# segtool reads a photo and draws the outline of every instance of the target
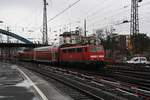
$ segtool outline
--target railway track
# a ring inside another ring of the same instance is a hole
[[[126,82],[130,83],[135,84],[140,88],[150,91],[150,71],[146,70],[148,71],[132,70],[134,69],[129,70],[131,69],[109,69],[109,71],[111,71],[110,77],[112,77],[116,79],[119,79]]]
[[[92,96],[91,98],[91,95],[86,94],[81,91],[79,91],[75,89],[72,87],[67,86],[66,84],[62,84],[61,82],[51,78],[47,76],[41,74],[37,72],[34,72],[35,74],[41,77],[51,83],[55,85],[55,87],[61,91],[61,93],[65,94],[63,95],[68,95],[74,99],[75,100],[96,100],[94,99],[93,98]]]
[[[143,98],[143,97],[147,100],[149,100],[150,98],[150,86],[149,73],[147,72],[141,72],[131,71],[125,70],[127,71],[122,70],[118,71],[119,72],[113,71],[112,70],[107,72],[106,70],[103,74],[102,72],[100,73],[96,71],[92,72],[94,71],[80,71],[80,72],[85,74],[88,75],[95,75],[95,77],[101,77],[101,75],[104,80],[108,80],[108,85],[110,81],[111,82],[112,82],[111,86],[112,84],[115,88],[116,87],[123,89],[132,93],[136,93],[139,96]],[[127,72],[133,73],[131,75],[128,73]],[[121,73],[121,71],[125,72],[123,73]],[[136,77],[139,76],[141,77]]]
[[[107,79],[103,77],[98,75],[94,75],[90,73],[86,73],[86,74],[82,72],[74,71],[66,69],[59,68],[42,65],[37,68],[37,66],[35,67],[30,67],[32,66],[27,67],[27,68],[43,75],[47,77],[49,77],[57,81],[58,82],[63,84],[76,90],[80,91],[79,94],[86,94],[86,97],[91,97],[95,99],[106,100],[146,100],[144,99],[150,100],[149,94],[150,95],[149,91],[146,91],[142,89],[140,89],[135,86],[133,86],[129,84],[122,83],[118,81],[111,79]],[[83,99],[79,99],[77,100],[81,100]],[[64,87],[66,86],[61,86]],[[63,90],[65,90],[64,88]]]

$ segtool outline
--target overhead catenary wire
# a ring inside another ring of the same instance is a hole
[[[118,10],[118,11],[123,9],[123,10],[127,8],[130,9],[128,8],[132,5],[128,4],[130,5],[125,6],[122,8],[123,7],[119,8],[118,8],[110,12],[112,12]],[[98,13],[102,10],[101,9],[93,13],[89,16],[86,16],[90,18],[98,14],[100,14]],[[146,2],[140,5],[138,6],[141,7],[142,7],[150,4],[150,2]],[[104,13],[106,13],[105,11]],[[122,12],[121,11],[121,13],[122,13]]]
[[[47,23],[51,22],[53,20],[58,17],[65,12],[71,8],[79,2],[82,0],[78,0],[76,1],[70,5],[68,7],[64,9],[53,17],[47,21]],[[38,28],[34,30],[36,30],[40,28],[41,30],[42,25],[41,25],[37,27]],[[52,0],[50,0],[51,2],[52,5]]]
[[[90,18],[90,20],[87,21],[92,21],[96,19],[94,18],[91,19],[91,17],[94,17],[96,15],[100,14],[98,13],[100,10],[99,11],[96,11],[97,13],[92,13],[91,16],[88,16]],[[126,10],[127,7],[129,9],[131,5],[129,4],[130,5],[124,6],[124,8],[120,8],[115,10],[122,10],[122,9]],[[109,17],[112,17],[116,15],[118,15],[125,12],[125,11],[122,11],[112,15],[112,16],[109,16]],[[150,2],[145,2],[144,4],[139,5],[141,7],[145,5],[148,5]],[[106,12],[103,12],[106,13]],[[103,19],[105,19],[103,18]],[[97,22],[97,20],[96,21]],[[125,8],[125,9],[124,8]],[[126,11],[127,12],[127,11]],[[108,18],[108,17],[107,18]]]
[[[74,3],[66,8],[65,9],[53,17],[50,20],[48,20],[49,23],[51,21],[58,17],[59,15],[63,14],[67,10],[73,6],[80,1],[80,0],[77,1],[73,3]],[[104,1],[103,4],[106,3],[106,1],[108,2],[109,0]],[[89,15],[85,17],[90,17]],[[83,20],[84,18],[82,19],[80,18],[80,20]],[[93,15],[93,13],[91,14],[90,15]],[[94,12],[95,13],[95,12]],[[76,22],[76,21],[75,21]]]
[[[91,9],[92,11],[95,7],[96,6],[100,5],[99,4],[98,2],[97,5],[95,5],[88,10],[86,14],[86,16],[81,17],[77,18],[77,20],[73,22],[82,21],[85,19],[89,18],[89,17],[94,15],[95,13],[101,11],[99,10],[103,10],[104,7],[100,9],[98,9],[98,10],[91,13],[89,13]],[[108,2],[109,1],[111,0],[103,0],[105,1],[100,3],[103,4],[104,4]]]
[[[90,21],[88,26],[92,26],[90,25],[95,24],[94,27],[96,25],[100,25],[102,22],[101,21],[105,22],[102,20],[104,20],[108,19],[106,20],[110,19],[112,21],[111,17],[112,19],[114,15],[115,16],[125,12],[125,11],[120,11],[122,12],[118,12],[114,14],[112,14],[106,17],[105,16],[99,19],[95,19],[97,20],[93,19],[94,20]],[[126,9],[127,12],[129,10]],[[96,23],[99,22],[101,23]]]
[[[100,9],[96,11],[95,11],[90,14],[87,14],[87,16],[83,18],[80,18],[80,22],[82,19],[82,21],[87,18],[88,18],[88,22],[91,20],[92,20],[92,21],[96,19],[94,18],[91,19],[91,18],[92,17],[95,15],[97,15],[99,11],[100,13],[100,11],[104,9]],[[124,8],[128,8],[130,6],[128,5],[125,7]],[[107,2],[105,1],[103,2],[101,3],[103,4]],[[119,10],[122,9],[122,8],[119,8]],[[109,0],[106,1],[108,2]],[[106,13],[105,11],[104,13]],[[103,8],[104,8],[104,7],[103,6]],[[118,8],[117,9],[118,11]],[[89,18],[90,18],[90,19],[89,20]],[[78,19],[78,21],[79,21],[79,20]]]
[[[84,20],[84,19],[88,17],[87,16],[93,15],[91,14],[95,12],[92,12],[90,15],[89,13],[91,9],[92,11],[95,7],[96,6],[100,5],[99,4],[98,2],[97,4],[90,8],[86,13],[86,17],[85,16],[84,17],[80,17],[75,20],[72,22],[70,23],[75,23],[80,21],[80,22]],[[99,3],[104,4],[108,2],[109,1],[111,0],[104,0],[104,1]],[[58,26],[60,26],[59,24]],[[100,9],[99,8],[99,10],[100,10]]]
[[[99,9],[96,11],[92,12],[92,13],[87,15],[85,18],[87,18],[96,14],[98,13],[96,12],[99,12],[103,10],[104,7],[105,9],[105,5],[103,8]],[[106,0],[100,4],[104,4],[103,5],[109,1],[111,0]]]
[[[96,28],[104,29],[110,26],[105,24],[105,26],[104,26],[100,23],[99,23],[94,26],[96,30]],[[147,22],[150,20],[146,18],[150,18],[149,16],[146,17],[141,17],[144,19],[139,18],[142,19],[140,21],[141,23],[150,24],[150,22]],[[126,24],[119,24],[119,26],[117,25],[118,28],[120,25],[124,25]],[[129,23],[127,24],[126,25],[131,25]],[[114,25],[113,26],[114,28]],[[126,27],[127,27],[128,26],[126,26]],[[128,31],[129,31],[129,30],[128,29]]]
[[[48,23],[50,22],[65,12],[71,8],[75,5],[80,1],[82,0],[77,0],[77,1],[70,5],[66,8],[60,12],[50,19],[49,18]]]
[[[60,15],[62,14],[67,10],[73,6],[81,0],[79,0],[73,3],[73,4],[69,6],[59,13],[53,17],[47,22],[49,22],[56,18]],[[93,12],[93,13],[85,17],[90,17],[90,15],[93,16],[97,14],[98,13]],[[125,8],[129,8],[130,5],[125,6],[127,7],[123,7]],[[147,2],[141,5],[139,6],[142,6],[146,4]],[[106,1],[110,1],[108,0],[107,0],[102,3],[105,3]],[[119,10],[121,10],[120,7]],[[86,19],[84,18],[82,18],[82,19]],[[121,13],[123,12],[118,12]],[[80,19],[81,21],[81,17]],[[74,22],[76,22],[75,20]],[[149,3],[150,2],[148,2],[148,3]],[[122,7],[122,9],[123,9],[123,8]],[[118,13],[117,12],[117,14],[118,14]],[[115,13],[115,15],[116,15],[116,14]]]
[[[83,17],[82,19],[75,21],[73,22],[81,21],[79,22],[83,21]],[[89,27],[91,24],[90,22],[90,25],[88,24]],[[93,20],[95,20],[94,18]],[[128,7],[127,6],[127,8],[128,8]],[[119,10],[120,10],[120,9],[119,8]],[[119,13],[120,13],[120,12],[119,11]],[[116,14],[115,13],[115,15],[116,15]],[[102,21],[102,18],[101,19]],[[103,17],[103,19],[104,19],[104,18]],[[88,19],[88,21],[89,21],[89,20]],[[66,25],[66,24],[65,23],[65,25]],[[99,23],[99,25],[100,25],[100,24]],[[59,26],[60,26],[60,25],[59,24]],[[94,24],[94,26],[95,26],[95,25]]]
[[[128,7],[120,7],[121,8],[114,9],[110,11],[102,12],[101,15],[103,14],[103,15],[110,14],[110,12],[115,12],[118,15],[120,13],[124,12],[124,10],[126,10],[129,9],[129,6]],[[93,16],[95,19],[96,15],[98,15],[99,13],[96,14],[94,15],[89,18],[89,21]],[[113,15],[114,13],[112,13]],[[118,12],[119,11],[119,12]],[[95,17],[94,16],[95,16]],[[99,17],[99,16],[98,17]],[[105,17],[106,17],[106,16]]]
[[[127,9],[123,9],[124,10],[122,11],[117,13],[110,16],[104,17],[100,19],[96,19],[96,21],[94,17],[92,21],[93,23],[89,23],[89,24],[94,24],[96,22],[103,20],[106,18],[109,19],[107,18],[111,18],[116,15],[120,15],[119,14],[127,12],[129,9],[130,5],[129,5],[125,8],[129,8]],[[149,5],[150,3],[150,2],[146,2],[143,4],[139,5],[139,7],[144,7],[144,5]],[[96,23],[99,25],[100,25],[100,23]],[[123,10],[121,9],[119,9],[119,10]],[[88,25],[90,26],[92,25]],[[94,16],[94,15],[93,14],[93,16]],[[129,20],[130,20],[130,19],[129,18]],[[89,19],[89,21],[90,21],[90,20]],[[95,21],[93,21],[93,20],[94,20]]]
[[[50,22],[65,12],[64,10],[66,10],[65,9],[62,11],[48,21]],[[115,14],[112,14],[112,15],[109,14],[109,16],[106,16],[108,18],[108,17],[112,17],[119,14],[119,15],[122,14],[124,12],[124,10],[123,11],[120,11]],[[141,6],[145,5],[145,3],[142,4],[141,5],[139,5],[141,7]],[[130,8],[130,5],[128,7],[125,8]],[[77,21],[74,21],[76,23],[78,20]],[[92,19],[95,19],[95,18],[92,18]],[[81,21],[82,19],[79,20]],[[89,15],[88,13],[87,15]],[[61,26],[60,24],[59,26]],[[68,7],[66,9],[67,9]],[[104,19],[104,17],[103,18]],[[80,0],[79,0],[80,1]],[[147,5],[147,4],[146,4]],[[120,10],[120,9],[119,9]],[[64,12],[63,12],[64,11]],[[105,12],[106,13],[106,12]],[[84,19],[84,18],[83,18]],[[100,19],[99,19],[100,20]],[[71,22],[72,23],[72,22]],[[90,23],[89,23],[90,24]],[[63,25],[62,25],[63,26]]]
[[[77,18],[79,19],[70,23],[74,23],[75,22],[76,24],[77,21],[81,21],[80,22],[87,18],[88,17],[92,16],[93,14],[97,12],[98,11],[94,12],[96,11],[93,12],[89,14],[87,14],[87,16],[83,18]],[[103,4],[107,3],[109,1],[111,0],[106,0],[103,2],[100,3]],[[97,11],[102,10],[104,9],[100,9]],[[94,7],[95,7],[95,6],[94,5]],[[103,6],[103,8],[104,8],[104,7]],[[90,10],[91,10],[91,9],[90,8]],[[92,10],[93,10],[93,9],[92,8]],[[88,11],[89,13],[89,10]],[[59,26],[60,26],[60,25],[59,24]],[[107,2],[106,2],[106,1],[107,1]]]

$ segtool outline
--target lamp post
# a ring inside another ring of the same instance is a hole
[[[10,38],[11,37],[7,36],[7,43],[10,43]],[[10,31],[10,27],[7,27],[7,31],[9,32]]]
[[[0,35],[0,40],[2,43],[2,35]],[[4,21],[0,20],[0,24],[4,23]]]
[[[0,34],[0,42],[2,42],[2,36]],[[0,47],[0,53],[2,56],[2,49]],[[3,21],[0,21],[0,23],[3,23]]]
[[[1,19],[0,21],[0,24],[4,23]]]

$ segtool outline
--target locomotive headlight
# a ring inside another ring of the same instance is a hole
[[[103,55],[91,55],[90,58],[103,58],[105,56]]]
[[[105,56],[103,55],[99,55],[100,58],[103,58]]]

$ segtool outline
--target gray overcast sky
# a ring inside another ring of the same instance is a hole
[[[88,30],[91,33],[93,29],[102,28],[103,28],[112,24],[120,22],[122,20],[126,19],[130,19],[130,6],[131,0],[81,0],[81,1],[63,14],[52,21],[48,24],[52,31],[57,31],[65,26],[69,29],[69,28],[73,29],[77,26],[83,26],[83,21],[86,17],[87,20]],[[25,37],[36,38],[41,37],[40,28],[38,28],[42,25],[43,5],[43,0],[0,0],[0,20],[4,20],[4,25],[6,25],[10,26],[13,31],[18,32],[18,34],[24,35]],[[147,33],[150,35],[150,27],[149,29],[150,23],[150,10],[149,12],[150,6],[150,0],[142,0],[144,1],[138,5],[142,5],[139,7],[140,27],[140,32]],[[64,9],[77,0],[46,0],[49,4],[48,9],[48,19],[50,19],[51,18]],[[113,26],[115,27],[117,32],[125,34],[123,33],[129,33],[129,24],[125,24],[123,25]],[[49,32],[49,37],[53,38],[54,34],[53,32],[53,34]],[[31,29],[35,31],[32,33],[27,32],[27,30],[31,30]]]

